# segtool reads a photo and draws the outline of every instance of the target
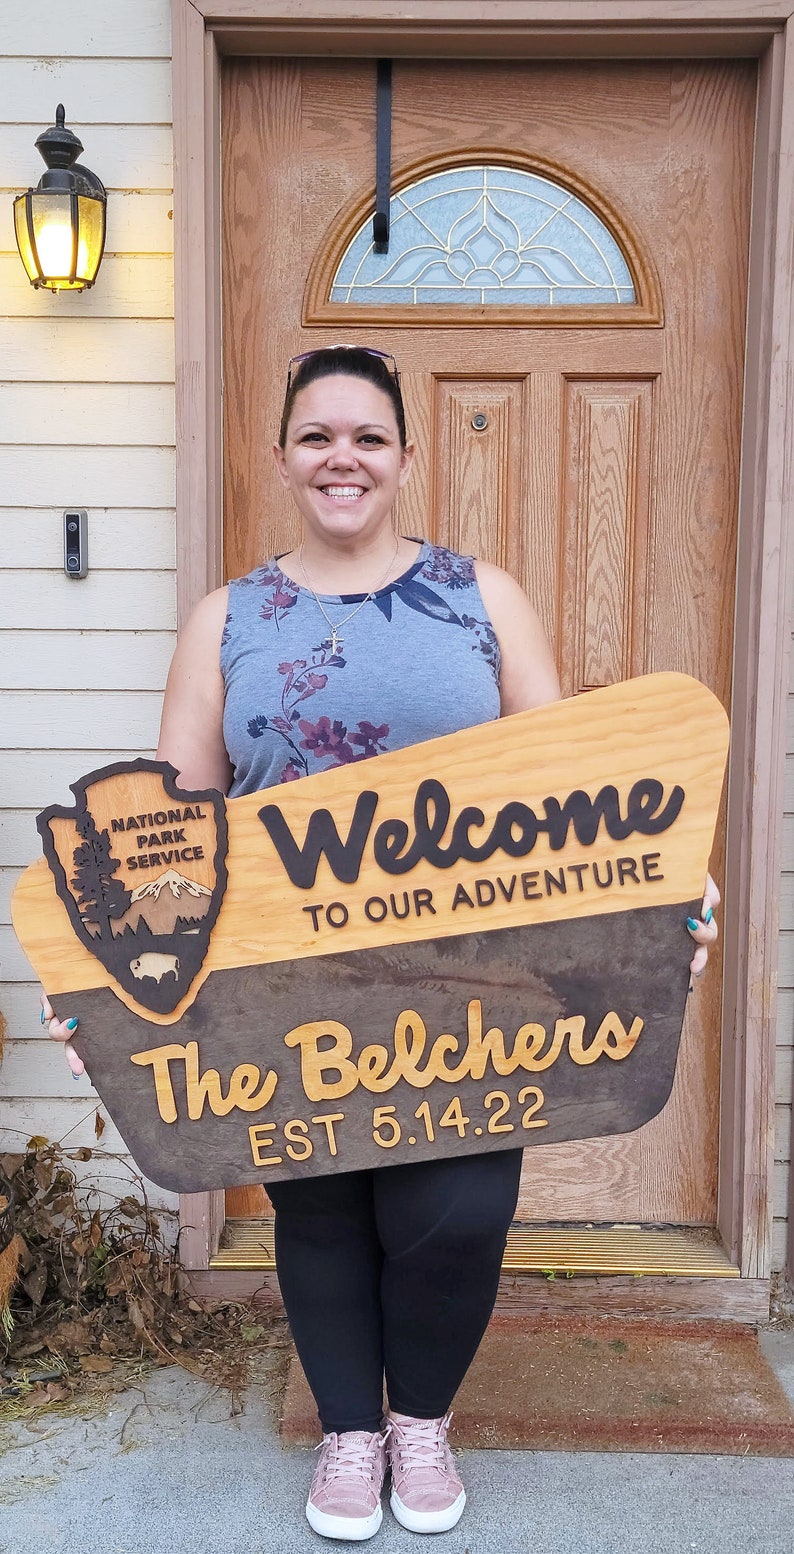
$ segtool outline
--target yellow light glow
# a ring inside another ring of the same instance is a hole
[[[105,230],[105,205],[101,198],[80,194],[77,199],[77,243],[75,272],[72,280],[73,233],[71,196],[68,192],[37,191],[19,197],[14,201],[15,231],[20,255],[31,282],[55,291],[69,289],[81,290],[95,279],[103,253]],[[30,207],[33,243],[28,224],[28,206]]]
[[[33,219],[34,237],[42,275],[47,281],[69,280],[71,275],[73,244],[70,195],[64,194],[36,194],[33,206]]]

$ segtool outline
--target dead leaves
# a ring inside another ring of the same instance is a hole
[[[58,1145],[36,1138],[24,1154],[0,1157],[0,1170],[14,1182],[17,1227],[23,1241],[20,1279],[12,1299],[15,1326],[0,1373],[0,1394],[8,1395],[1,1382],[4,1374],[32,1407],[58,1401],[91,1387],[120,1386],[143,1365],[179,1365],[237,1393],[246,1385],[250,1357],[284,1349],[288,1337],[281,1308],[256,1308],[224,1302],[207,1307],[179,1290],[177,1256],[164,1242],[158,1218],[149,1207],[141,1182],[139,1196],[129,1192],[109,1208],[99,1207],[95,1193],[78,1187],[70,1162],[91,1160],[92,1151],[84,1147],[67,1154]],[[59,1368],[48,1381],[39,1355]],[[39,1381],[28,1381],[30,1359],[38,1367]]]
[[[84,1372],[99,1374],[107,1374],[113,1371],[113,1360],[104,1355],[89,1354],[81,1356],[79,1360],[79,1368]]]

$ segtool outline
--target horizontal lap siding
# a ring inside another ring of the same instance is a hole
[[[135,1165],[86,1077],[76,1084],[38,1022],[38,983],[10,928],[10,896],[22,869],[40,851],[34,816],[46,804],[70,799],[68,783],[96,767],[153,750],[175,626],[173,238],[170,29],[170,0],[73,0],[69,7],[0,7],[0,636],[0,682],[3,704],[0,791],[0,999],[9,1037],[0,1077],[0,1149],[19,1150],[34,1133],[93,1151],[90,1162],[72,1162],[75,1173],[107,1203],[130,1192],[173,1210],[175,1196],[139,1180]],[[97,284],[83,296],[36,293],[26,280],[13,241],[11,195],[38,180],[42,166],[33,141],[53,119],[58,101],[85,148],[81,159],[101,177],[109,192],[106,251]],[[75,582],[62,573],[62,511],[69,506],[88,508],[89,577]],[[106,1125],[97,1140],[97,1114]]]

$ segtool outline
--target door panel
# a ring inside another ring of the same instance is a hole
[[[597,192],[605,210],[619,210],[651,254],[661,285],[664,323],[605,327],[538,321],[510,328],[483,308],[462,327],[407,317],[360,326],[302,325],[308,271],[327,251],[341,213],[371,187],[374,167],[374,64],[368,61],[228,61],[223,84],[225,559],[227,575],[239,575],[295,541],[296,521],[271,466],[289,355],[339,338],[378,345],[397,354],[417,458],[397,513],[401,528],[506,565],[528,591],[556,648],[565,695],[656,669],[679,669],[701,678],[728,706],[730,695],[746,276],[756,75],[753,62],[546,63],[397,61],[394,72],[393,170],[443,151],[479,162],[514,148],[567,169]],[[521,1219],[714,1223],[715,1218],[720,1027],[719,952],[688,1013],[673,1094],[660,1117],[630,1136],[535,1149],[526,1153],[519,1212]],[[714,868],[721,871],[723,817]]]

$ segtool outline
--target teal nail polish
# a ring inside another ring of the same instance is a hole
[[[78,1019],[73,1017],[67,1021],[67,1029],[72,1031],[77,1028],[78,1023]]]
[[[693,932],[697,930],[698,924],[696,920],[689,916],[686,921],[687,921],[687,927]]]
[[[709,907],[707,911],[703,920],[706,925],[710,924],[713,918],[713,910]]]
[[[40,1019],[43,1027],[46,1023],[46,1019],[44,1010],[42,1007],[40,1014]]]

